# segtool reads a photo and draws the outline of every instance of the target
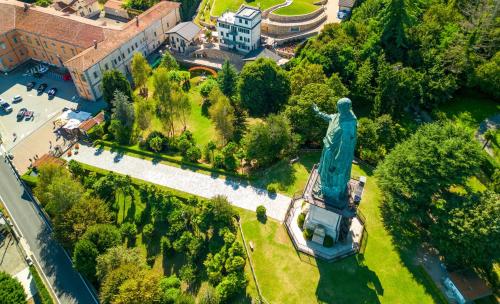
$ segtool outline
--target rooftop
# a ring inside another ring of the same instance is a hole
[[[103,25],[96,21],[58,11],[53,8],[46,8],[35,6],[31,6],[22,2],[11,0],[0,0],[0,33],[4,33],[16,29],[53,39],[66,42],[82,48],[87,48],[93,45],[93,40],[103,41],[109,32],[112,32],[118,28]]]
[[[179,35],[185,39],[189,41],[193,40],[196,36],[200,33],[201,29],[199,26],[192,22],[183,22],[178,24],[167,32],[168,34],[175,33]]]
[[[81,53],[67,61],[65,64],[68,67],[72,67],[83,71],[89,68],[104,58],[118,47],[135,36],[140,32],[144,30],[157,20],[169,14],[174,9],[179,7],[181,3],[166,1],[161,1],[137,17],[124,25],[112,35],[107,35],[105,40],[100,42],[96,48],[92,47],[87,49]]]
[[[492,291],[489,287],[474,271],[470,270],[463,270],[449,273],[449,276],[453,283],[467,301],[473,301],[491,295]]]
[[[248,6],[246,6],[242,5],[236,13],[236,16],[241,17],[243,17],[249,19],[253,18],[255,16],[260,13],[260,11],[259,9]]]
[[[123,6],[123,2],[119,0],[108,0],[104,5],[105,8],[107,8],[115,10],[126,10],[121,6]]]

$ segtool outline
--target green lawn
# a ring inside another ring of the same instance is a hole
[[[282,160],[269,168],[259,172],[252,176],[256,180],[251,182],[256,186],[262,188],[266,188],[268,184],[275,183],[278,187],[279,192],[283,193],[289,196],[293,196],[297,191],[301,191],[305,186],[311,170],[314,164],[318,162],[321,152],[306,152],[300,154],[299,161],[290,166],[289,160]]]
[[[293,0],[292,4],[288,6],[279,9],[273,12],[274,14],[281,15],[289,15],[287,16],[301,15],[313,12],[319,8],[319,6],[313,4],[316,2],[318,2],[318,0]]]
[[[485,95],[481,95],[477,92],[465,90],[457,93],[453,100],[439,107],[439,110],[445,113],[447,117],[453,120],[459,125],[464,127],[474,133],[478,129],[481,122],[487,118],[500,113],[500,103],[493,100]],[[497,132],[496,139],[492,144],[495,162],[500,165],[500,132]]]
[[[243,4],[255,7],[260,7],[261,10],[264,10],[272,6],[285,2],[284,0],[258,0],[254,1],[238,0],[216,0],[212,8],[211,13],[212,16],[219,16],[223,14],[227,10],[231,11],[236,12],[242,3]]]
[[[367,220],[368,239],[364,254],[354,256],[332,263],[326,263],[296,252],[282,224],[270,219],[264,224],[258,221],[254,212],[241,211],[242,225],[246,240],[255,243],[255,249],[251,255],[256,271],[258,280],[264,296],[271,303],[430,303],[434,303],[437,298],[430,294],[432,289],[413,262],[413,253],[400,253],[393,244],[392,238],[385,229],[381,220],[380,207],[380,192],[375,183],[375,179],[369,169],[353,166],[353,176],[366,175],[368,179],[362,203],[361,209]]]
[[[203,101],[202,97],[199,92],[199,85],[190,90],[189,95],[190,100],[191,104],[191,111],[187,123],[187,129],[192,132],[196,143],[202,149],[210,140],[217,142],[217,134],[214,125],[209,117],[203,113],[202,108]]]

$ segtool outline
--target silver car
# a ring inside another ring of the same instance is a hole
[[[21,102],[23,99],[20,95],[17,95],[13,97],[12,100],[13,103]]]

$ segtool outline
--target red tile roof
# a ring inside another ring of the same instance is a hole
[[[79,127],[80,130],[86,132],[92,128],[92,127],[101,123],[104,121],[105,117],[103,112],[98,113],[96,116],[85,121],[81,123],[81,124]]]
[[[107,35],[105,40],[98,44],[97,48],[89,48],[76,56],[68,60],[65,64],[67,67],[71,67],[81,71],[83,71],[91,67],[114,51],[121,45],[128,41],[142,31],[143,31],[156,21],[171,13],[171,11],[180,7],[180,3],[167,1],[161,1],[140,15],[138,16],[139,24],[137,27],[136,20],[132,20],[125,24],[119,32],[113,33],[113,35]]]
[[[0,33],[15,29],[21,32],[26,32],[67,43],[83,48],[87,48],[93,45],[93,40],[102,41],[105,39],[105,31],[107,28],[101,25],[96,21],[58,11],[53,8],[46,8],[31,6],[26,11],[24,7],[25,3],[17,1],[7,0],[0,0]]]
[[[449,273],[449,277],[454,284],[467,301],[473,301],[485,297],[492,295],[492,291],[489,287],[474,271],[470,270],[463,270]]]
[[[122,8],[123,3],[122,1],[116,0],[108,0],[103,7],[108,8],[115,10],[124,10],[123,6]]]

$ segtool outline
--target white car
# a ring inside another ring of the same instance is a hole
[[[0,99],[0,108],[6,113],[11,113],[13,110],[11,106],[6,102]]]
[[[12,98],[12,102],[15,103],[22,101],[24,99],[19,95],[17,95]]]

